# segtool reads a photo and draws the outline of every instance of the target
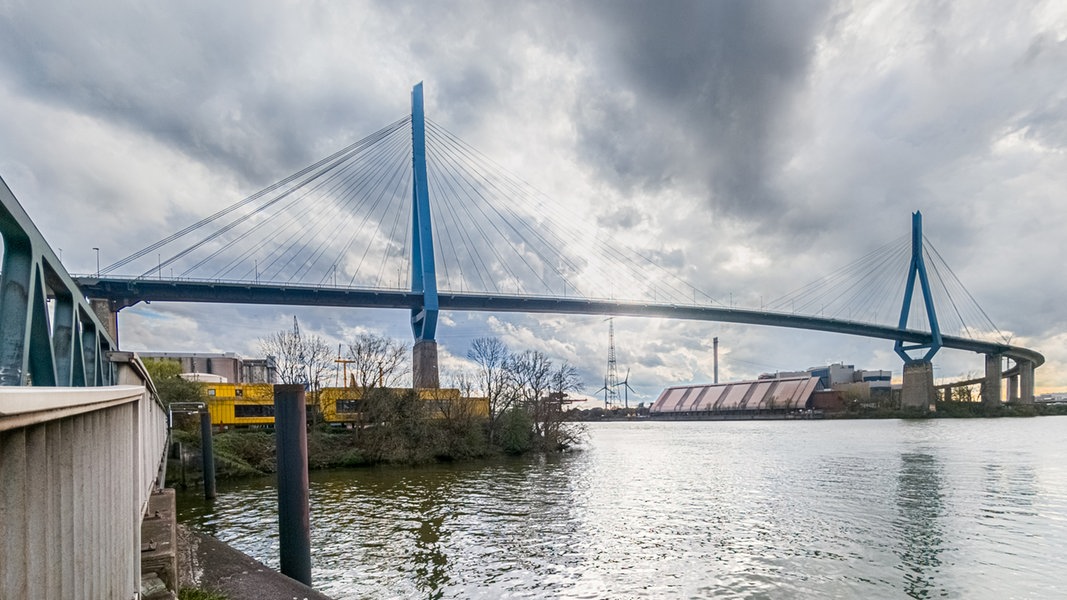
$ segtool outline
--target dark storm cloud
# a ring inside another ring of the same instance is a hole
[[[257,3],[229,2],[197,5],[72,3],[62,4],[11,3],[4,8],[0,22],[0,75],[24,96],[140,132],[205,163],[228,168],[249,182],[264,183],[335,148],[311,148],[312,141],[333,137],[339,124],[351,123],[356,132],[368,133],[387,121],[380,110],[368,111],[355,81],[331,80],[328,89],[316,77],[316,66],[328,56],[306,61],[303,82],[290,71],[290,82],[278,77],[308,52],[315,39],[293,33],[275,10],[259,10]]]
[[[176,4],[133,2],[0,2],[0,141],[0,173],[36,206],[42,228],[83,265],[93,262],[88,247],[153,242],[179,217],[206,214],[196,201],[219,191],[248,193],[405,115],[410,84],[426,81],[428,116],[538,187],[599,215],[598,226],[722,301],[753,307],[831,272],[908,231],[910,211],[923,209],[930,238],[994,319],[1018,335],[1058,334],[1067,318],[1051,298],[1063,296],[1062,262],[1067,250],[1062,202],[1067,124],[1063,69],[1067,57],[1062,2],[964,4],[918,0],[870,2],[648,1],[529,2],[386,0],[341,3],[187,2]],[[825,356],[862,361],[854,351],[767,342],[773,337],[749,331],[721,340],[736,358],[792,367],[818,363]],[[643,324],[637,339],[663,340],[636,353],[651,367],[686,365],[708,355],[707,335],[693,335],[691,324],[668,330]],[[601,324],[573,357],[593,381],[601,381],[607,334]],[[514,341],[558,352],[541,317],[527,319],[529,336]],[[228,316],[210,324],[211,348],[227,349],[237,336],[225,332]],[[306,318],[308,329],[339,330],[325,314]],[[132,216],[123,207],[157,219],[131,232]],[[448,266],[470,279],[476,269],[458,259]],[[493,248],[480,237],[472,250],[489,257]],[[1058,374],[1067,361],[1060,344],[1054,345]],[[395,335],[406,336],[406,316],[399,316]]]
[[[728,214],[766,216],[783,202],[766,183],[776,164],[776,128],[797,89],[804,84],[817,31],[826,13],[826,2],[715,2],[693,1],[666,4],[649,2],[596,2],[583,5],[590,31],[604,43],[593,51],[600,69],[594,74],[599,84],[583,97],[578,125],[583,147],[606,177],[621,187],[661,187],[686,178],[705,188],[711,206]]]

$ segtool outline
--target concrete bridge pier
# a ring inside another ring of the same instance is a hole
[[[90,305],[97,318],[104,326],[110,336],[114,341],[117,348],[119,343],[118,330],[118,311],[112,308],[112,302],[106,299],[90,299]]]
[[[985,378],[982,387],[982,404],[988,407],[993,407],[997,406],[1001,403],[1002,391],[1001,387],[1002,371],[1002,359],[1000,355],[988,354],[985,357]]]
[[[1018,361],[1019,379],[1019,402],[1022,404],[1032,404],[1034,401],[1034,366],[1033,362],[1025,360]]]
[[[412,368],[413,374],[413,388],[427,388],[436,389],[440,387],[438,367],[438,357],[437,344],[435,340],[421,340],[414,343]]]
[[[1019,383],[1018,375],[1013,375],[1008,378],[1008,387],[1007,402],[1017,402],[1019,397],[1018,393]]]
[[[915,360],[905,363],[903,371],[903,380],[901,400],[901,408],[914,408],[928,411],[935,402],[938,395],[933,383],[933,367],[931,361],[921,360]]]

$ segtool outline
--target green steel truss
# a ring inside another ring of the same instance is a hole
[[[114,384],[114,369],[106,354],[117,347],[84,296],[4,181],[0,177],[0,234],[3,240],[3,260],[0,275],[0,386],[90,386]]]

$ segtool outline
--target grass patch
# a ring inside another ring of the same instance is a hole
[[[204,590],[197,588],[187,588],[189,587],[180,589],[178,596],[178,600],[229,600],[225,595],[218,593]]]

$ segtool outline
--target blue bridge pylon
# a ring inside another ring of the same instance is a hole
[[[912,305],[916,279],[919,281],[926,315],[931,337],[929,341],[906,346],[903,339],[895,340],[894,350],[905,363],[916,362],[930,362],[942,346],[942,338],[923,254],[922,214],[917,210],[912,216],[911,259],[898,327],[901,331],[906,330]],[[909,351],[927,349],[923,356],[917,359],[908,354]]]

